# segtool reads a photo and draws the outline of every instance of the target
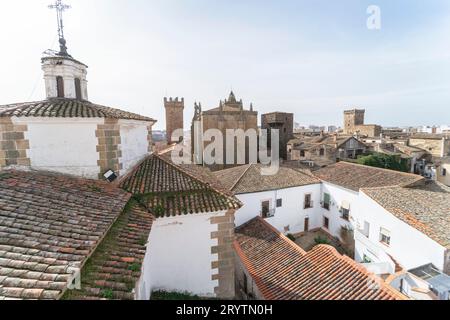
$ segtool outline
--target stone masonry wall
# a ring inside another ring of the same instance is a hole
[[[25,140],[25,134],[28,130],[27,125],[19,125],[13,124],[11,118],[0,118],[0,168],[17,165],[20,166],[30,166],[31,164],[30,160],[27,155],[27,151],[30,148],[28,140]]]
[[[148,152],[150,155],[153,151],[153,147],[152,130],[152,125],[148,125],[150,126],[147,126],[148,136],[147,134],[148,148]]]
[[[235,297],[234,262],[234,251],[233,247],[234,235],[234,230],[235,226],[234,219],[235,210],[229,210],[225,216],[216,217],[211,220],[211,224],[218,224],[218,231],[212,233],[210,238],[218,240],[218,245],[211,248],[213,254],[218,254],[218,261],[214,261],[212,264],[212,269],[215,270],[217,269],[218,273],[212,276],[212,280],[218,280],[219,284],[215,289],[216,296],[223,299],[231,299]]]
[[[123,169],[123,166],[118,159],[122,157],[122,153],[120,149],[121,140],[120,133],[120,126],[117,119],[105,119],[105,123],[102,125],[98,125],[96,132],[96,136],[98,139],[97,152],[100,154],[98,164],[100,167],[99,179],[104,179],[103,174],[107,171],[111,169],[117,174]]]

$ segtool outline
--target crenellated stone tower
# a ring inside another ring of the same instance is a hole
[[[178,97],[174,99],[172,98],[164,98],[164,105],[166,112],[166,137],[168,144],[177,143],[181,141],[172,141],[172,135],[175,130],[184,128],[184,119],[183,115],[184,109],[184,98],[181,98],[181,101]]]

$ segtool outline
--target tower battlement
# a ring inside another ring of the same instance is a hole
[[[172,141],[172,136],[175,130],[182,129],[184,128],[184,118],[183,114],[184,110],[184,98],[180,98],[176,97],[177,98],[168,97],[170,98],[164,97],[164,105],[166,112],[166,136],[168,144],[176,143],[180,141]]]

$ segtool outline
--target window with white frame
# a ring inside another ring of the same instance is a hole
[[[340,211],[341,215],[341,218],[347,221],[350,221],[350,203],[347,201],[343,201],[341,205]]]
[[[391,232],[388,230],[384,228],[381,228],[380,231],[380,242],[388,246],[390,245],[391,241]]]

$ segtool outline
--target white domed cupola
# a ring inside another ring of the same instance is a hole
[[[69,56],[61,56],[56,54],[52,54],[42,58],[42,68],[44,75],[47,99],[54,98],[64,98],[82,100],[88,100],[87,85],[87,66]]]

